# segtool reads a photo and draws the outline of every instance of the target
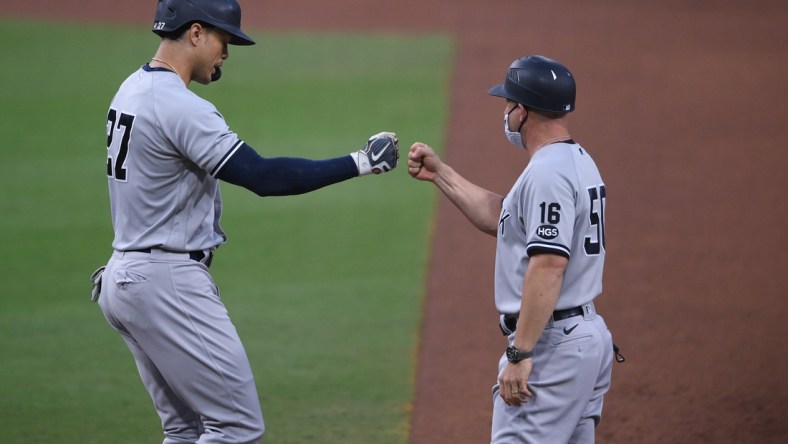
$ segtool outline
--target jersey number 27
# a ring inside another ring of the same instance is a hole
[[[111,178],[125,182],[127,179],[127,171],[125,165],[128,156],[129,142],[134,122],[135,116],[123,113],[121,113],[119,118],[116,110],[110,108],[107,118],[107,148],[108,152],[107,165],[107,175]],[[113,139],[120,144],[116,152],[112,150]],[[121,136],[119,140],[114,137],[117,132]],[[112,156],[113,152],[116,153],[115,157]]]

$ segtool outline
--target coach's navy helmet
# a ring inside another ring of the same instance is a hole
[[[159,0],[153,25],[153,32],[159,35],[174,31],[189,23],[196,22],[206,23],[228,32],[232,37],[230,44],[237,45],[252,45],[256,42],[241,30],[241,8],[236,0]]]
[[[555,60],[539,55],[532,55],[517,59],[510,65],[505,81],[488,89],[488,93],[493,96],[502,97],[535,109],[555,113],[568,113],[575,109],[576,86],[574,78],[567,68]]]

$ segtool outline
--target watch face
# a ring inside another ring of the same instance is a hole
[[[512,361],[517,359],[517,349],[513,347],[507,347],[506,351],[506,355],[508,360]]]

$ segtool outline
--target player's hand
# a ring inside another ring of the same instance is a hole
[[[421,142],[417,142],[412,145],[408,154],[408,172],[415,179],[427,181],[434,181],[438,169],[442,163],[440,159],[431,147]]]
[[[398,139],[395,133],[391,132],[381,132],[370,137],[365,146],[360,150],[351,154],[358,168],[360,176],[371,174],[378,174],[392,170],[397,166],[399,156],[398,147]]]
[[[507,405],[516,406],[527,403],[527,398],[533,396],[528,388],[527,381],[532,369],[532,357],[514,364],[508,361],[498,376],[499,394]]]

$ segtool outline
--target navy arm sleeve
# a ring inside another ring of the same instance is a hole
[[[260,196],[278,196],[302,194],[358,176],[359,173],[355,163],[350,155],[336,158],[321,160],[314,160],[299,158],[282,157],[272,158],[263,158],[252,148],[244,143],[239,149],[234,152],[215,176],[219,179],[232,184],[244,187]]]

